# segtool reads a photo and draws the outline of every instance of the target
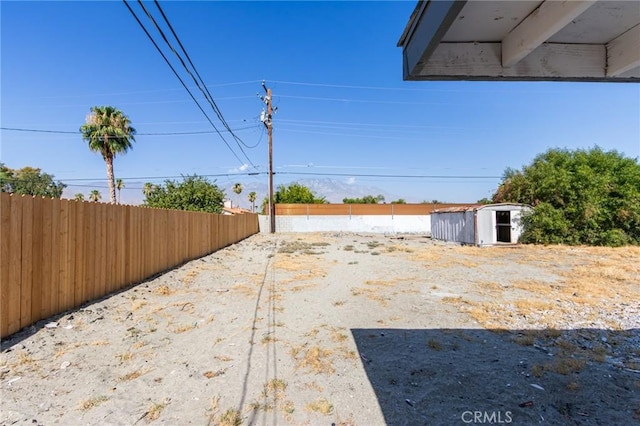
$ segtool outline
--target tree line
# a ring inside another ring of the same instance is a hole
[[[531,163],[519,169],[506,168],[501,182],[490,199],[481,199],[478,203],[522,203],[533,207],[530,213],[522,215],[523,227],[522,242],[544,244],[580,244],[618,246],[628,244],[640,244],[640,166],[637,159],[628,158],[615,151],[604,151],[597,147],[584,150],[551,149],[535,157]],[[105,162],[110,203],[120,202],[120,191],[125,188],[124,180],[115,178],[113,164],[116,157],[132,150],[136,132],[129,117],[113,106],[96,106],[91,108],[85,122],[80,128],[82,139],[91,151],[100,154]],[[162,184],[145,183],[143,190],[144,206],[221,213],[225,197],[224,191],[205,177],[187,174],[181,181],[167,180]],[[15,170],[0,162],[0,192],[60,198],[66,185],[41,169],[28,166]],[[309,188],[298,183],[279,186],[274,195],[275,203],[299,203],[312,204],[327,203],[326,198],[316,194]],[[386,200],[382,195],[367,195],[360,198],[344,198],[342,203],[376,204]],[[89,192],[88,199],[95,202],[102,200],[102,194],[96,189]],[[232,189],[239,205],[243,186],[238,182]],[[256,192],[250,192],[247,196],[253,212],[256,208]],[[268,202],[266,197],[261,203],[261,211],[266,213]],[[78,192],[73,198],[84,201],[84,194]],[[390,203],[405,204],[404,198]],[[429,203],[441,203],[435,199]]]

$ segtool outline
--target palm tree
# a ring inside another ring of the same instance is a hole
[[[248,194],[248,200],[249,200],[251,204],[251,208],[252,212],[255,212],[255,202],[257,195],[255,191],[253,191]]]
[[[89,200],[93,202],[98,202],[101,198],[101,193],[97,190],[95,189],[91,191],[89,195]]]
[[[235,183],[233,187],[233,192],[237,194],[238,196],[238,208],[239,206],[239,196],[241,193],[243,189],[241,183]]]
[[[121,202],[121,193],[120,195],[121,189],[125,188],[125,185],[122,179],[116,179],[116,188],[118,192],[118,204],[122,203]]]
[[[147,199],[153,190],[153,184],[149,182],[146,182],[143,187],[143,194],[144,194]]]
[[[84,201],[84,195],[81,193],[76,193],[74,196],[74,200],[79,201]]]
[[[129,118],[123,112],[116,108],[111,106],[97,106],[91,108],[91,113],[87,116],[85,124],[80,127],[83,140],[87,142],[90,150],[101,153],[106,164],[111,203],[115,203],[116,199],[115,186],[113,168],[113,161],[117,154],[123,153],[132,148],[131,142],[135,141],[134,137],[136,130],[132,127]]]

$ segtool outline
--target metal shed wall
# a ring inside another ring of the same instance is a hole
[[[458,242],[466,244],[475,244],[474,212],[470,210],[468,211],[446,212],[434,212],[431,216],[431,230],[432,238],[441,240]]]

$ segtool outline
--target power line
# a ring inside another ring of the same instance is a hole
[[[154,25],[169,48],[179,60],[182,66],[195,83],[197,87],[202,93],[209,104],[220,121],[233,137],[242,153],[255,169],[255,166],[245,152],[240,143],[247,146],[232,130],[224,118],[219,108],[214,100],[187,52],[161,7],[157,1],[154,1],[163,18],[186,57],[193,70],[198,78],[194,76],[185,63],[183,58],[174,48],[156,21],[150,13],[145,7],[141,0],[138,0],[138,2],[148,17]]]
[[[115,96],[135,94],[155,93],[168,92],[182,90],[178,88],[168,88],[166,89],[156,89],[132,91],[122,92],[100,93],[76,95],[48,96],[40,97],[18,98],[23,101],[26,100],[55,99],[63,99],[80,98],[102,96]],[[246,81],[233,82],[210,84],[207,86],[211,87],[225,87],[238,85],[259,83],[262,80],[248,80]],[[220,99],[233,99],[231,98],[217,98]],[[252,98],[252,96],[247,96]]]
[[[462,175],[406,175],[372,174],[362,174],[340,173],[330,173],[308,172],[279,172],[276,174],[287,175],[302,175],[325,176],[355,177],[364,177],[387,178],[405,178],[428,179],[502,179],[502,176]]]
[[[197,69],[193,63],[190,57],[165,14],[162,8],[157,0],[153,0],[173,35],[186,57],[188,61],[206,91],[205,99],[206,97],[223,124],[230,132],[236,140],[246,146],[247,146],[244,142],[233,133],[214,100],[207,86],[204,82]],[[242,150],[241,146],[238,147]]]
[[[81,134],[81,131],[64,131],[52,130],[38,129],[18,128],[0,127],[0,131],[1,130],[37,133],[67,134]],[[216,131],[207,130],[209,131],[197,131],[175,132],[158,132],[140,133],[136,133],[136,136],[158,136],[181,135],[186,135],[209,134],[216,133]],[[235,131],[239,131],[249,129],[257,129],[263,127],[259,125],[253,125],[235,129]],[[228,130],[220,130],[220,132],[228,132]]]
[[[138,24],[142,29],[159,53],[178,79],[187,92],[211,125],[237,160],[241,163],[244,164],[244,163],[232,148],[199,103],[180,76],[159,47],[153,38],[149,33],[136,14],[127,2],[127,0],[123,0],[123,2]]]
[[[457,104],[438,103],[418,102],[394,101],[372,100],[361,99],[343,98],[316,97],[308,96],[285,95],[277,95],[282,98],[301,99],[316,100],[325,101],[342,102],[365,103],[388,104],[415,105],[459,105]]]
[[[502,179],[502,176],[475,175],[423,175],[389,174],[343,173],[301,172],[290,172],[282,171],[280,172],[275,172],[271,175],[288,175],[340,177],[367,178],[374,178],[378,180],[395,179],[404,179],[407,181],[415,180],[436,179],[442,182],[449,182],[457,180],[462,180],[467,182],[474,181],[480,182],[488,180]],[[70,182],[102,182],[105,178],[72,178],[55,180],[57,184],[59,182],[68,187],[94,187],[109,188],[105,186],[93,185],[85,185],[77,183],[67,183]],[[179,176],[152,176],[128,177],[118,178],[124,181],[153,181],[177,179],[183,178],[187,175],[181,175]],[[235,177],[243,176],[250,177],[260,175],[268,175],[270,172],[248,172],[246,173],[229,173],[198,175],[200,177],[210,178]],[[32,179],[28,180],[16,178],[3,178],[2,183],[9,183],[17,181],[24,182],[38,182],[38,179]],[[133,186],[126,189],[136,189]]]
[[[304,123],[324,125],[324,124],[331,125],[357,126],[374,127],[397,128],[404,128],[427,129],[442,129],[446,130],[455,129],[464,129],[460,127],[450,126],[438,126],[416,125],[410,125],[379,123],[371,123],[349,122],[320,121],[310,120],[302,120],[280,119],[279,122],[283,122],[295,124],[298,123]],[[478,129],[475,126],[473,129],[474,130]]]

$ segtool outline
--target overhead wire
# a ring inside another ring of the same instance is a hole
[[[206,93],[205,97],[211,105],[220,120],[229,131],[239,145],[237,146],[242,150],[241,144],[246,147],[250,148],[245,142],[236,135],[235,135],[226,121],[209,90],[192,61],[187,51],[184,47],[180,39],[174,30],[158,1],[154,0],[154,2],[170,30],[186,57],[196,75],[202,84]]]
[[[196,104],[199,109],[207,119],[208,121],[233,155],[240,163],[244,164],[244,162],[232,148],[219,130],[197,100],[165,55],[155,41],[126,0],[122,0],[125,5],[136,21],[139,25],[170,68],[188,93],[191,98]]]
[[[425,174],[390,174],[368,173],[350,173],[328,172],[302,172],[278,171],[273,175],[296,175],[344,177],[353,177],[387,179],[435,179],[450,180],[454,179],[467,180],[502,179],[504,176],[480,175],[447,175]],[[153,181],[184,178],[187,175],[174,176],[148,176],[126,177],[119,178],[125,181],[137,181],[142,180]],[[229,173],[210,174],[198,175],[200,177],[210,178],[215,177],[229,177],[267,175],[267,171],[261,172],[251,172]],[[59,179],[58,181],[63,183],[70,182],[97,182],[104,181],[104,178],[71,178],[67,179]],[[19,181],[19,178],[2,178],[3,182]],[[22,180],[23,181],[38,181],[35,179],[31,180]]]
[[[41,129],[15,128],[7,127],[0,127],[0,130],[24,132],[39,133],[64,134],[81,134],[81,131],[64,131]],[[188,135],[207,134],[216,133],[216,131],[209,130],[205,131],[196,131],[174,132],[158,132],[136,133],[136,136],[158,136],[181,135]],[[250,129],[257,129],[263,126],[257,125],[247,126],[234,129],[238,131]],[[229,132],[225,128],[224,130],[220,130],[220,132]]]

